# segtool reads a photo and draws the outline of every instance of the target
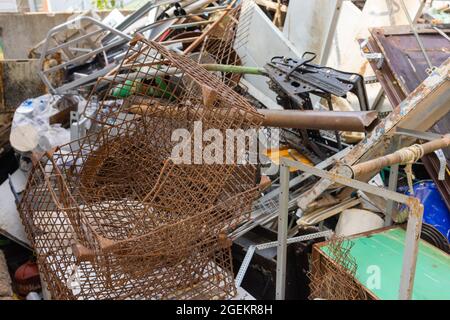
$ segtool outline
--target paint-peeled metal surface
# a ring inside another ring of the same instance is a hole
[[[356,260],[357,266],[356,279],[372,293],[378,298],[382,300],[396,300],[398,296],[405,239],[406,232],[400,228],[394,228],[377,233],[373,233],[368,235],[350,239],[354,244],[351,250],[351,254]],[[422,239],[419,243],[419,248],[414,285],[412,296],[413,300],[450,300],[450,256],[424,241]],[[318,248],[329,257],[327,245]]]

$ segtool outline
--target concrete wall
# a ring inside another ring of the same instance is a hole
[[[72,12],[65,13],[0,13],[0,32],[3,42],[4,59],[27,59],[30,49],[43,40],[46,36],[49,30],[54,27],[69,20],[75,14]],[[97,12],[101,17],[105,17],[110,12]]]

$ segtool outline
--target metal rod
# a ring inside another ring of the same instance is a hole
[[[224,12],[214,21],[214,23],[208,26],[203,32],[201,36],[199,36],[197,40],[192,43],[189,47],[184,50],[184,55],[185,55],[193,51],[204,39],[207,36],[213,31],[216,26],[220,24],[223,19],[229,14],[228,10]],[[231,9],[236,1],[237,0],[233,0],[226,9]]]
[[[377,118],[377,112],[373,111],[366,112],[362,111],[352,111],[348,112],[328,111],[298,110],[279,110],[257,109],[257,112],[264,117],[261,125],[267,127],[307,129],[347,131],[358,132],[365,132],[367,127]],[[135,105],[130,108],[130,112],[137,114],[145,115],[150,111],[155,111],[162,107],[164,110],[173,109],[170,114],[177,113],[185,113],[192,116],[197,116],[205,112],[203,109],[197,109],[194,115],[189,108],[169,107],[150,106],[143,104],[141,105]],[[226,117],[229,112],[228,110],[223,110],[223,116]],[[220,110],[213,115],[215,116],[221,112]],[[233,112],[241,112],[237,110]]]
[[[331,186],[335,182],[342,185],[349,186],[353,188],[385,198],[388,197],[392,199],[397,202],[407,204],[409,200],[414,198],[395,192],[385,189],[384,189],[356,180],[338,174],[332,173],[309,166],[300,162],[296,161],[286,158],[282,158],[281,163],[286,165],[292,167],[296,168],[302,171],[311,173],[314,175],[322,178],[329,181]]]
[[[285,300],[286,273],[287,251],[287,235],[289,191],[289,167],[284,164],[281,164],[280,169],[280,182],[281,190],[279,200],[280,212],[278,218],[278,234],[277,257],[276,287],[276,300]]]
[[[252,245],[248,247],[247,252],[244,258],[238,273],[235,279],[235,283],[236,287],[240,287],[242,283],[243,279],[250,264],[252,258],[256,250],[263,250],[275,247],[279,244],[276,240],[272,242],[270,242],[256,245]],[[323,237],[328,238],[332,236],[333,232],[331,230],[327,230],[321,232],[310,234],[300,236],[287,239],[287,244],[291,244],[303,241],[306,241]]]
[[[169,27],[169,29],[175,29],[173,30],[187,28],[196,26],[207,25],[213,23],[213,21],[207,20],[208,21],[203,21],[193,22],[181,24],[175,24]]]

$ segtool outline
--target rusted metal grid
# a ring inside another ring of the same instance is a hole
[[[112,80],[100,79],[98,85],[108,84],[105,93],[91,119],[102,128],[94,133],[45,155],[34,165],[19,210],[29,237],[35,249],[39,266],[54,299],[125,299],[129,298],[152,299],[198,299],[231,298],[235,293],[230,252],[230,244],[225,231],[245,219],[257,194],[256,164],[176,164],[170,156],[174,145],[171,136],[174,129],[184,128],[191,133],[190,139],[194,144],[194,120],[202,121],[203,131],[212,128],[224,133],[228,129],[257,129],[262,119],[247,102],[216,77],[188,58],[175,54],[157,43],[137,40],[132,43],[126,56]],[[172,109],[163,107],[176,106],[181,109],[200,110],[187,118]],[[128,89],[133,93],[123,99],[117,99],[117,90]],[[233,157],[243,150],[234,147]],[[192,160],[194,152],[193,148],[189,152]]]

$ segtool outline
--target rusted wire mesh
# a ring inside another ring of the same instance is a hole
[[[176,162],[172,156],[175,145],[179,142],[172,139],[173,130],[184,129],[192,146],[196,144],[196,123],[201,123],[200,135],[210,128],[225,135],[228,129],[258,129],[261,119],[252,106],[215,76],[187,57],[179,56],[156,43],[138,39],[131,43],[128,53],[120,66],[115,72],[97,83],[104,93],[94,111],[86,114],[98,128],[96,132],[45,155],[34,165],[20,208],[20,213],[30,239],[36,251],[38,263],[54,299],[125,299],[130,298],[153,299],[196,299],[231,298],[235,293],[230,252],[230,243],[225,232],[245,219],[257,194],[256,164],[236,164],[236,160],[243,147],[232,147],[233,162],[218,161],[213,163],[197,162],[196,147],[183,152],[193,163]],[[200,141],[201,150],[208,146],[208,142]]]
[[[365,292],[355,280],[357,265],[355,259],[351,255],[351,249],[354,244],[351,240],[339,237],[335,237],[328,242],[327,247],[329,251],[328,254],[329,261],[312,261],[317,265],[308,275],[310,279],[310,299],[343,300],[366,300],[367,296]]]

